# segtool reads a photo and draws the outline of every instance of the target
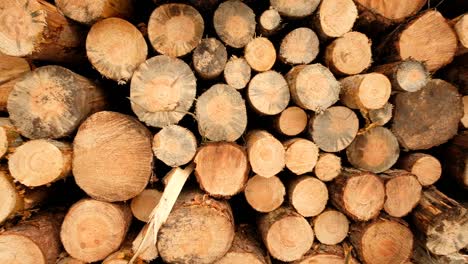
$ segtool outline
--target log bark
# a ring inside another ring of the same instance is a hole
[[[327,46],[325,53],[325,62],[332,72],[338,75],[354,75],[362,72],[369,67],[372,61],[371,42],[367,37],[367,36],[361,33],[352,31],[354,32],[349,32],[334,40],[331,44]]]
[[[337,152],[342,150],[349,146],[356,136],[359,128],[359,120],[354,112],[346,107],[340,106],[335,106],[329,108],[323,112],[312,117],[309,122],[308,131],[309,135],[317,145],[321,149],[328,152]]]
[[[188,65],[182,60],[164,55],[159,55],[149,59],[137,68],[132,78],[130,88],[130,98],[132,109],[139,119],[149,126],[162,127],[178,123],[185,115],[191,107],[195,98],[196,90],[196,77]]]
[[[162,128],[154,137],[152,147],[154,153],[156,157],[170,167],[177,167],[189,163],[195,156],[197,148],[197,140],[191,131],[181,126],[175,125],[170,125]]]
[[[36,187],[50,184],[66,177],[71,174],[72,157],[73,153],[71,144],[69,143],[51,140],[38,139],[40,140],[31,140],[18,147],[11,155],[8,162],[8,167],[12,177],[17,181],[26,186],[31,187]]]
[[[349,238],[357,253],[361,261],[366,264],[381,263],[403,263],[409,260],[412,254],[414,241],[413,240],[413,234],[404,221],[396,218],[384,217],[368,222],[359,222],[351,225]]]
[[[290,1],[280,0],[270,0],[270,5],[275,9],[283,16],[291,18],[302,18],[312,14],[318,6],[320,2],[319,0],[294,0]]]
[[[461,97],[456,88],[449,83],[438,79],[433,79],[423,88],[417,92],[398,94],[395,99],[395,110],[392,129],[399,142],[404,148],[412,150],[428,149],[446,142],[456,134],[460,120],[463,115],[463,109]]]
[[[253,39],[245,46],[244,55],[246,60],[253,70],[260,72],[268,71],[272,68],[276,61],[276,50],[274,46],[270,40],[264,37],[258,37]]]
[[[266,213],[273,211],[280,207],[284,200],[284,197],[286,193],[285,187],[281,181],[277,176],[274,176],[267,178],[257,175],[256,175],[249,179],[246,185],[244,190],[244,194],[248,204],[254,209],[259,212]]]
[[[413,252],[413,263],[420,264],[434,263],[441,264],[463,264],[468,262],[468,254],[462,252],[458,252],[446,255],[435,255],[430,253],[421,241],[415,240],[415,248]]]
[[[0,53],[0,111],[5,112],[7,111],[7,103],[9,94],[13,90],[14,86],[21,76],[31,71],[31,67],[29,63],[26,59],[5,55]]]
[[[317,162],[319,154],[319,150],[316,144],[309,140],[301,138],[293,138],[284,142],[283,144],[285,148],[285,166],[292,172],[297,175],[300,175],[311,172],[315,166]]]
[[[363,111],[382,108],[388,101],[390,97],[392,86],[389,80],[385,75],[378,73],[367,73],[369,74],[352,75],[354,76],[347,77],[341,80],[342,89],[340,97],[341,102],[348,107],[354,109],[359,109]]]
[[[307,126],[308,118],[307,114],[302,108],[295,106],[290,106],[285,109],[280,113],[274,117],[274,128],[280,133],[287,136],[295,136],[303,132]]]
[[[303,258],[290,264],[308,264],[312,263],[317,264],[340,264],[344,263],[349,264],[355,264],[360,263],[354,259],[350,251],[345,250],[344,246],[338,245],[332,246],[321,244],[315,244],[306,254]]]
[[[225,65],[224,70],[224,78],[227,84],[232,87],[239,90],[245,88],[249,82],[251,78],[251,70],[250,66],[245,59],[246,58],[240,57],[232,56]]]
[[[373,72],[381,73],[388,77],[392,85],[392,89],[399,91],[408,92],[415,92],[426,86],[430,78],[429,72],[427,70],[426,66],[421,62],[410,58],[406,60],[386,64],[377,66],[372,69]]]
[[[15,226],[6,230],[5,232],[0,233],[0,261],[3,263],[14,263],[18,262],[28,264],[55,264],[61,249],[59,233],[60,231],[60,224],[63,214],[43,213],[21,222]]]
[[[241,192],[247,182],[248,174],[250,169],[246,152],[237,144],[229,142],[219,142],[217,143],[208,143],[200,147],[195,157],[194,162],[196,164],[195,171],[195,175],[202,189],[211,195],[217,197],[229,197]]]
[[[332,74],[329,69],[318,63],[316,64],[295,66],[287,73],[286,78],[290,88],[291,96],[295,104],[305,109],[312,110],[316,112],[321,112],[336,103],[339,97],[340,89],[340,84]]]
[[[460,15],[462,16],[457,17],[451,21],[452,24],[459,41],[456,56],[464,54],[468,52],[468,14],[464,13],[466,14]]]
[[[319,215],[325,208],[327,204],[329,196],[326,184],[314,177],[306,175],[303,176],[295,178],[288,184],[288,192],[289,202],[294,209],[300,214],[305,217],[310,217]]]
[[[418,238],[422,240],[426,248],[435,255],[448,255],[456,252],[468,245],[468,213],[466,208],[437,190],[434,186],[423,191],[421,201],[412,214],[412,220],[417,232]]]
[[[351,31],[355,22],[358,17],[358,12],[357,8],[355,4],[352,0],[322,0],[314,16],[313,21],[316,31],[318,35],[321,39],[326,40],[343,36],[347,32]]]
[[[272,8],[269,9],[264,11],[260,16],[258,23],[259,30],[260,34],[267,37],[273,35],[279,31],[282,27],[282,19],[279,13],[276,9]]]
[[[103,91],[88,79],[69,70],[60,66],[44,66],[38,68],[30,73],[24,75],[15,85],[9,96],[7,106],[11,121],[23,136],[33,139],[44,138],[59,138],[70,135],[86,117],[105,108],[106,102]]]
[[[462,186],[466,189],[468,189],[468,132],[465,130],[455,137],[451,142],[445,149],[446,160],[444,164],[444,168],[446,169],[446,173],[449,177]]]
[[[198,11],[191,6],[186,4],[171,3],[158,6],[151,15],[148,24],[148,37],[154,49],[160,53],[172,57],[179,57],[190,53],[201,41],[204,30],[204,22],[202,17]]]
[[[267,264],[269,260],[263,247],[259,240],[258,242],[256,231],[253,227],[245,224],[240,224],[237,228],[233,242],[231,247],[226,255],[219,260],[213,263],[218,264],[243,264],[247,263],[252,264]]]
[[[255,19],[255,15],[253,11],[250,7],[238,0],[230,0],[220,4],[214,14],[213,22],[216,33],[224,43],[234,48],[241,48],[247,45],[254,37],[256,24]]]
[[[116,81],[120,84],[127,82],[133,75],[138,66],[146,60],[148,50],[146,42],[140,31],[130,23],[122,19],[116,18],[107,18],[93,25],[87,36],[86,45],[87,56],[93,67],[101,73],[105,77]],[[119,52],[116,52],[115,47],[119,47]]]
[[[166,222],[159,231],[157,245],[160,255],[165,262],[172,263],[212,263],[225,255],[231,247],[235,232],[234,220],[230,205],[225,201],[216,200],[207,196],[203,193],[197,190],[191,190],[183,192],[180,196],[174,208]]]
[[[152,175],[153,155],[151,148],[151,136],[147,128],[132,117],[114,112],[105,111],[94,114],[82,123],[74,140],[73,146],[74,150],[73,163],[73,174],[77,183],[87,194],[96,199],[112,202],[131,199],[143,191]]]
[[[2,36],[0,42],[0,52],[12,56],[26,56],[32,59],[56,62],[81,62],[85,60],[83,50],[85,38],[84,31],[76,25],[68,21],[62,13],[53,5],[43,0],[23,0],[19,1],[7,0],[0,3],[0,15],[4,25],[0,30]]]
[[[241,94],[233,88],[227,85],[221,84],[216,84],[199,96],[196,103],[196,115],[198,123],[198,128],[200,135],[204,138],[214,141],[236,141],[244,132],[247,125],[247,112],[245,102],[242,98]]]
[[[396,217],[402,217],[408,215],[418,204],[421,198],[422,187],[415,176],[412,174],[402,170],[391,170],[379,175],[385,182],[386,199],[384,205],[385,212],[391,216]]]
[[[148,223],[151,213],[156,205],[158,204],[160,199],[163,193],[155,189],[145,189],[138,195],[131,200],[130,206],[133,216],[139,220]]]
[[[285,150],[281,142],[268,132],[265,130],[253,130],[248,133],[246,142],[248,158],[251,166],[252,166],[252,171],[261,176],[268,178],[277,174],[285,167]]]
[[[378,216],[381,209],[383,209],[385,197],[385,188],[382,180],[376,175],[370,172],[366,172],[353,169],[346,169],[341,172],[340,176],[333,181],[329,187],[330,199],[333,205],[352,219],[358,221],[367,221]]]
[[[314,234],[312,228],[304,217],[295,212],[292,208],[286,207],[280,207],[274,211],[260,216],[258,220],[258,228],[264,243],[270,254],[274,258],[283,261],[294,261],[300,259],[311,247],[314,240]]]
[[[72,206],[67,213],[63,222],[60,234],[61,240],[65,249],[70,256],[85,262],[93,262],[102,260],[118,249],[124,240],[128,229],[132,219],[131,211],[128,205],[120,204],[114,204],[86,198],[79,201]]]
[[[23,144],[23,140],[22,140],[21,136],[17,130],[13,125],[8,118],[0,118],[0,158],[2,158],[9,155],[14,152],[17,147]]]
[[[453,62],[448,65],[441,70],[439,72],[442,79],[453,84],[454,86],[458,88],[460,93],[463,95],[468,95],[468,67],[465,62],[468,58],[468,54],[464,54],[455,58]]]
[[[460,121],[461,125],[466,129],[468,128],[468,95],[462,97],[463,105],[463,114],[464,112],[462,119]]]
[[[334,154],[330,153],[321,153],[318,159],[314,169],[314,173],[316,177],[322,181],[326,182],[331,181],[335,178],[338,177],[341,172],[341,158],[338,156]]]
[[[318,241],[323,244],[328,245],[336,245],[340,243],[348,236],[349,226],[349,221],[346,216],[342,213],[338,211],[330,209],[327,209],[319,215],[311,220],[311,225],[313,226],[315,235]]]
[[[373,172],[378,173],[385,171],[392,167],[397,161],[399,156],[400,150],[397,139],[391,131],[383,127],[376,127],[368,130],[362,134],[358,135],[356,138],[346,150],[346,154],[350,163],[356,168]]]
[[[215,38],[207,38],[202,40],[201,40],[200,44],[194,50],[192,58],[193,62],[193,66],[195,70],[202,79],[214,79],[220,75],[223,71],[227,62],[227,52],[225,47],[220,41]]]
[[[429,186],[433,184],[438,181],[441,176],[442,172],[442,168],[441,164],[438,159],[428,154],[420,153],[412,153],[407,155],[406,155],[399,160],[397,164],[398,168],[405,170],[416,176],[418,180],[422,186]]]
[[[290,98],[290,94],[288,85],[284,77],[276,71],[267,71],[265,72],[259,73],[253,77],[248,86],[247,93],[247,97],[251,107],[258,113],[264,115],[275,115],[280,113],[288,106]]]
[[[126,19],[131,18],[134,12],[133,7],[133,0],[105,0],[101,1],[85,0],[54,0],[57,7],[64,15],[73,20],[87,25],[91,25],[103,19],[113,17],[117,17]]]
[[[291,64],[308,64],[314,60],[317,56],[319,52],[319,40],[315,32],[308,28],[304,27],[300,27],[293,30],[286,35],[282,40],[280,46],[279,53],[279,57],[284,63]]]

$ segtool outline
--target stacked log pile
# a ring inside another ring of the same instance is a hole
[[[456,3],[437,1],[438,10],[431,1],[367,0],[226,0],[97,0],[2,0],[0,10],[0,263],[48,264],[57,263],[192,263],[196,264],[347,263],[381,264],[430,263],[468,263],[468,236],[468,84],[467,80],[468,14]]]

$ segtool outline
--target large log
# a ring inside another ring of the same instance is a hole
[[[308,28],[304,27],[300,27],[293,30],[286,35],[281,42],[279,52],[279,57],[284,63],[291,64],[308,64],[315,59],[319,52],[319,40],[315,32]]]
[[[58,9],[66,16],[71,19],[84,24],[91,25],[100,20],[112,17],[129,18],[133,15],[133,0],[102,0],[98,1],[90,0],[55,0]]]
[[[326,184],[314,177],[305,175],[292,179],[288,186],[288,192],[289,202],[292,207],[300,214],[305,217],[310,217],[319,215],[325,208],[327,204],[329,196],[328,190]]]
[[[285,150],[282,143],[271,134],[265,130],[253,130],[248,133],[246,142],[248,158],[251,166],[252,166],[252,171],[261,176],[266,177],[271,177],[279,173],[285,167]]]
[[[277,176],[274,176],[267,178],[257,175],[256,175],[249,179],[245,187],[244,192],[245,197],[248,204],[254,209],[259,212],[266,213],[275,210],[280,207],[283,202],[286,191],[285,187],[281,181]]]
[[[468,189],[468,131],[466,130],[455,137],[451,142],[445,149],[446,159],[444,163],[445,167],[445,172],[449,177],[462,186],[466,189]]]
[[[5,55],[0,52],[0,111],[5,112],[7,109],[7,103],[9,94],[13,90],[14,86],[21,76],[26,73],[31,71],[31,67],[29,63],[26,59]]]
[[[316,144],[309,140],[301,138],[293,138],[284,142],[283,144],[285,148],[285,166],[292,172],[297,175],[301,175],[307,173],[312,172],[317,162],[319,154],[319,150]]]
[[[288,106],[290,98],[290,93],[288,85],[284,77],[276,71],[266,71],[255,75],[251,80],[248,86],[247,93],[248,101],[253,109],[260,114],[267,115],[275,115],[280,113]]]
[[[60,66],[44,66],[38,68],[31,72],[24,75],[15,85],[9,95],[7,108],[10,116],[10,120],[23,136],[33,139],[42,138],[59,138],[70,135],[79,125],[83,120],[91,114],[104,108],[106,104],[103,91],[88,79],[69,70]]]
[[[214,14],[213,22],[215,30],[220,39],[229,46],[236,48],[241,48],[247,45],[254,37],[256,23],[255,20],[255,15],[253,11],[250,7],[238,0],[230,0],[224,2],[219,5]]]
[[[104,111],[94,114],[82,123],[74,140],[73,147],[74,152],[73,159],[73,174],[77,183],[87,194],[96,199],[113,202],[118,201],[124,201],[132,198],[139,194],[146,186],[152,174],[153,156],[151,148],[151,135],[147,128],[135,119],[129,116],[114,112]]]

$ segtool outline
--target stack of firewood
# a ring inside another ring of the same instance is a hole
[[[468,189],[468,13],[454,1],[398,0],[300,0],[240,1],[200,0],[180,1],[142,0],[0,0],[0,112],[0,206],[0,263],[125,263],[129,261],[171,263],[263,264],[276,263],[364,263],[368,264],[431,263],[468,263],[468,214],[463,197]],[[188,176],[193,172],[181,192],[170,182],[181,175]]]

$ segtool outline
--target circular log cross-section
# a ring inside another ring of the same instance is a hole
[[[321,0],[270,0],[270,5],[282,15],[287,17],[294,18],[302,18],[312,14],[318,6]]]
[[[213,22],[215,30],[217,34],[223,42],[232,47],[237,48],[241,48],[247,45],[254,37],[256,24],[255,19],[255,15],[253,11],[250,7],[238,0],[231,0],[223,2],[219,5],[214,14]]]
[[[0,52],[0,112],[7,112],[7,105],[8,97],[10,93],[13,89],[17,81],[26,73],[31,71],[31,67],[27,59],[5,55]]]
[[[249,169],[250,169],[245,151],[237,144],[229,142],[220,142],[218,143],[208,143],[199,148],[194,160],[196,165],[195,170],[195,174],[201,188],[213,196],[225,197],[229,197],[238,193],[243,189],[248,177]]]
[[[260,72],[271,70],[276,61],[276,50],[274,46],[271,41],[266,38],[262,37],[257,37],[249,42],[245,48],[244,55],[246,60],[253,70]]]
[[[252,171],[261,176],[268,178],[277,174],[285,167],[285,150],[282,143],[267,131],[263,130],[254,130],[249,132],[246,143],[249,162],[252,167]]]
[[[159,5],[151,15],[148,24],[148,36],[151,43],[155,50],[162,54],[174,57],[179,57],[190,53],[201,41],[204,30],[204,22],[202,17],[198,11],[190,5],[175,3]]]
[[[338,177],[341,171],[341,158],[338,156],[334,154],[330,153],[324,153],[320,154],[314,169],[315,176],[319,179],[325,182],[331,181],[335,178]]]
[[[28,187],[35,187],[50,184],[63,178],[69,175],[71,171],[72,159],[72,148],[71,144],[52,140],[46,140],[41,139],[37,140],[31,140],[18,147],[9,158],[8,165],[11,176],[17,181]]]
[[[0,193],[0,201],[3,201],[0,204],[0,225],[7,219],[12,216],[18,211],[22,209],[23,205],[20,195],[17,190],[13,180],[6,170],[4,171],[0,170],[0,190],[2,190]]]
[[[151,149],[151,135],[147,128],[135,119],[129,116],[114,112],[103,111],[95,114],[82,123],[74,140],[73,147],[73,174],[78,186],[93,198],[109,202],[124,201],[133,198],[144,190],[153,172],[153,153]]]
[[[279,52],[279,56],[282,61],[289,64],[308,64],[314,60],[318,54],[319,50],[319,40],[315,32],[310,29],[305,27],[301,27],[293,30],[286,35],[281,42]]]
[[[214,38],[209,38],[201,40],[201,42],[196,48],[193,53],[193,66],[196,72],[204,79],[213,79],[219,76],[223,71],[225,67],[227,60],[227,54],[226,47],[218,40]]]
[[[248,86],[247,95],[248,101],[254,110],[261,114],[268,115],[276,115],[283,111],[288,105],[290,98],[290,94],[288,84],[282,75],[274,71],[268,71],[257,74],[253,77]]]
[[[356,136],[359,128],[359,120],[354,112],[346,107],[340,106],[335,106],[325,110],[322,114],[317,114],[309,120],[309,134],[320,149],[329,152],[337,152],[342,150],[349,146]]]
[[[311,141],[306,139],[300,138],[293,138],[284,142],[283,144],[285,148],[285,166],[292,172],[297,175],[301,175],[306,173],[311,172],[316,164],[319,154],[319,148]]]
[[[93,25],[87,36],[86,43],[86,49],[88,58],[95,69],[99,71],[104,77],[111,79],[120,83],[124,83],[130,79],[138,66],[146,60],[148,50],[146,42],[140,31],[130,23],[122,19],[116,18],[108,18]]]
[[[304,175],[305,176],[298,177],[291,181],[288,187],[288,194],[290,203],[298,213],[305,217],[310,217],[319,215],[325,208],[329,198],[327,187],[324,183],[316,178],[310,176]]]
[[[358,11],[356,6],[352,0],[322,0],[314,18],[314,23],[317,29],[317,33],[324,39],[340,37],[351,30],[358,16]]]
[[[387,102],[382,108],[369,110],[368,113],[368,117],[370,121],[374,124],[378,126],[382,126],[386,124],[390,121],[393,116],[393,106],[392,104]]]
[[[387,171],[379,176],[384,179],[385,183],[386,201],[385,199],[384,208],[385,212],[394,217],[403,217],[407,215],[416,207],[420,200],[421,196],[422,187],[415,176],[403,170],[396,170],[392,171]]]
[[[390,97],[392,87],[390,81],[385,75],[378,73],[370,73],[368,74],[364,74],[347,77],[341,80],[342,90],[340,97],[341,102],[348,107],[354,109],[368,110],[369,109],[380,109],[387,103]]]
[[[73,257],[80,260],[88,262],[93,262],[102,260],[119,248],[125,237],[132,218],[130,210],[127,206],[98,201],[90,199],[83,199],[73,205],[69,210],[63,222],[60,236],[65,250]]]
[[[429,186],[435,183],[441,176],[442,172],[442,168],[441,164],[438,159],[430,155],[422,153],[412,153],[403,157],[398,161],[397,166],[402,169],[407,171],[416,176],[418,180],[422,186]]]
[[[308,117],[306,112],[302,108],[295,106],[291,106],[282,111],[279,115],[276,116],[274,121],[275,123],[274,125],[277,131],[287,136],[295,136],[299,134],[304,131],[307,125]]]
[[[198,129],[201,136],[213,141],[234,141],[241,137],[245,130],[247,125],[247,112],[245,102],[239,92],[230,86],[221,84],[214,85],[198,97],[196,104],[196,115],[198,123]]]
[[[130,88],[130,97],[132,108],[135,113],[140,120],[150,126],[158,127],[162,127],[178,123],[186,114],[192,105],[195,98],[196,90],[196,77],[188,65],[182,60],[163,55],[159,55],[149,59],[138,67],[132,78]]]
[[[398,141],[391,131],[383,127],[375,127],[356,137],[356,138],[347,149],[346,152],[349,162],[356,168],[373,172],[378,173],[388,170],[395,164],[398,159],[400,151]]]
[[[155,189],[145,189],[138,195],[131,200],[130,206],[133,216],[139,220],[144,222],[148,222],[151,213],[155,207],[159,202],[159,201],[163,193]]]
[[[58,9],[66,16],[71,19],[84,24],[90,25],[102,19],[113,17],[118,17],[127,19],[130,18],[133,13],[133,0],[98,0],[100,1],[92,0],[55,0]]]
[[[225,66],[224,71],[224,78],[227,84],[232,87],[236,89],[242,89],[246,87],[249,82],[251,78],[251,70],[250,66],[244,58],[239,58],[233,55],[228,61]]]
[[[280,15],[278,11],[274,9],[268,9],[261,14],[259,20],[259,25],[261,34],[265,36],[269,36],[274,34],[281,28],[281,24],[282,20]]]
[[[387,76],[390,80],[392,85],[392,89],[401,91],[414,92],[419,90],[425,86],[428,82],[430,78],[429,72],[427,70],[425,66],[422,62],[411,59],[407,60],[378,66],[372,69],[372,71],[381,73]]]
[[[177,167],[189,163],[195,155],[197,148],[197,141],[193,133],[189,130],[181,126],[175,125],[171,125],[163,128],[154,136],[152,148],[156,157],[167,165],[173,167]]]
[[[286,191],[284,186],[280,179],[276,176],[274,176],[267,178],[257,175],[249,179],[245,187],[244,192],[247,201],[252,208],[259,212],[266,213],[275,210],[280,207],[283,202]]]
[[[420,9],[424,7],[427,1],[425,0],[402,1],[398,0],[355,0],[361,12],[360,16],[368,23],[375,23],[379,25],[385,27],[395,23],[401,22],[405,20],[405,18],[409,17],[417,13]]]
[[[342,242],[348,235],[349,225],[349,221],[345,215],[338,211],[334,210],[326,210],[311,221],[311,223],[313,226],[315,235],[318,241],[323,244],[330,245],[335,245]]]

